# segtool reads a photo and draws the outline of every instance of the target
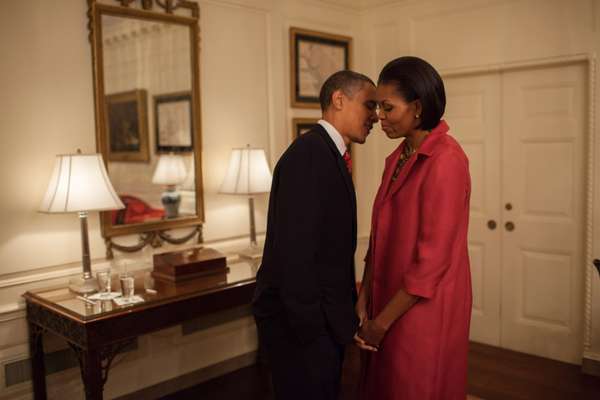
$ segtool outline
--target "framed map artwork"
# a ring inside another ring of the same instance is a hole
[[[319,93],[322,85],[329,76],[338,71],[351,68],[352,37],[342,36],[290,27],[291,103],[292,107],[307,108],[320,108],[319,101]]]
[[[192,110],[192,101],[190,92],[178,92],[180,93],[163,94],[154,97],[155,111],[154,109],[155,123],[156,147],[156,153],[179,152],[191,152],[193,149],[193,133]]]

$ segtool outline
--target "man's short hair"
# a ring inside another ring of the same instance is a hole
[[[341,70],[331,75],[323,84],[321,88],[319,97],[321,109],[324,113],[328,109],[332,102],[332,96],[335,91],[340,90],[348,97],[352,97],[358,88],[359,90],[366,83],[376,86],[374,83],[369,77],[357,72],[349,70]]]

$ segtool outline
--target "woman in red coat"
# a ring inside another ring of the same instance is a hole
[[[393,400],[464,400],[466,396],[466,382],[469,326],[472,300],[467,238],[470,191],[468,160],[457,141],[448,134],[449,126],[441,119],[445,108],[445,93],[441,77],[430,64],[416,57],[401,57],[387,64],[379,75],[377,94],[382,128],[390,139],[404,138],[396,150],[387,157],[382,181],[373,206],[371,238],[360,295],[356,308],[362,325],[354,339],[365,352],[361,389],[362,399]]]

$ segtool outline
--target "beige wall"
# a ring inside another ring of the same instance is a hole
[[[79,148],[88,153],[95,150],[90,48],[87,40],[84,2],[63,0],[59,2],[33,1],[3,3],[0,24],[2,50],[0,103],[3,109],[0,124],[1,137],[0,156],[2,160],[1,179],[5,188],[1,201],[0,217],[3,222],[0,237],[0,256],[3,274],[33,269],[78,260],[80,250],[77,235],[77,221],[73,215],[48,216],[35,213],[46,187],[56,154],[73,151]],[[92,234],[92,246],[96,255],[100,253],[101,240],[98,234],[98,221],[95,215],[91,218]]]

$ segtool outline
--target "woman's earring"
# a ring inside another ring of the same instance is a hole
[[[416,114],[415,117],[417,119],[421,116],[418,114]]]

